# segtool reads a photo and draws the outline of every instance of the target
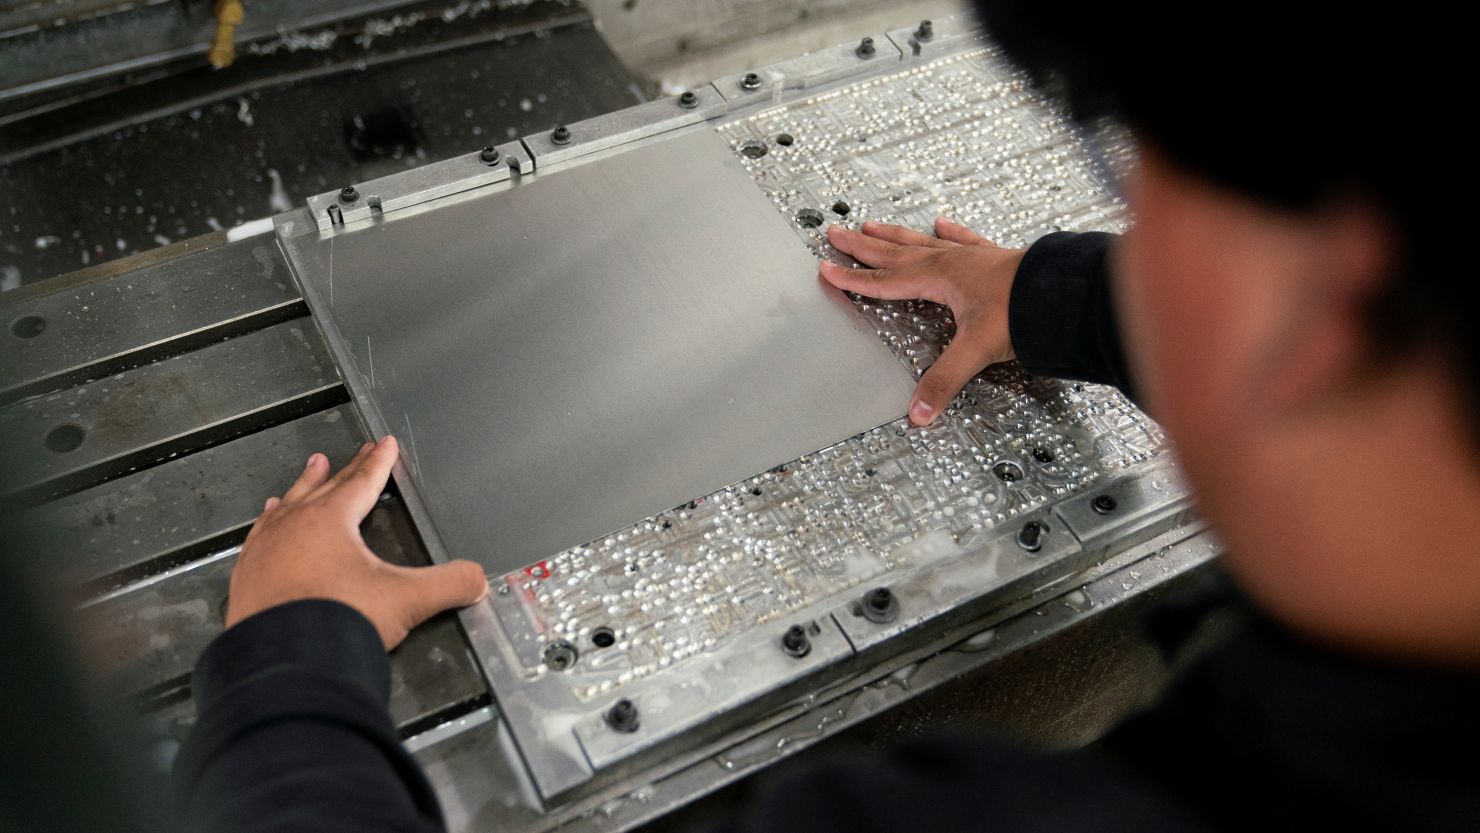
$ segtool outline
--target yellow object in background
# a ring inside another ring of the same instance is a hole
[[[244,20],[244,8],[241,0],[218,0],[216,7],[217,28],[208,54],[208,58],[212,66],[218,69],[225,68],[233,62],[235,54],[234,39],[235,30]]]

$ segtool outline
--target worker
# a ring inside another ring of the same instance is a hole
[[[1258,613],[1248,626],[1196,661],[1155,706],[1120,725],[1089,752],[1046,754],[965,739],[928,741],[885,757],[828,767],[773,791],[725,828],[738,831],[1039,830],[1480,830],[1480,392],[1480,331],[1466,236],[1433,207],[1458,183],[1426,157],[1453,154],[1436,125],[1457,74],[1437,64],[1458,53],[1411,8],[1302,17],[1267,1],[1225,10],[1214,25],[1191,26],[1154,4],[990,0],[981,4],[988,28],[1014,58],[1089,130],[1113,122],[1130,135],[1139,161],[1116,181],[1136,224],[1128,235],[1051,233],[1025,250],[1003,248],[946,219],[929,232],[876,223],[829,230],[829,241],[862,267],[820,266],[832,285],[872,298],[925,298],[950,306],[958,331],[908,405],[915,425],[937,421],[963,385],[989,363],[1015,358],[1031,373],[1114,384],[1131,393],[1167,429],[1205,516],[1227,543],[1224,565]],[[317,454],[287,494],[270,500],[243,547],[231,586],[227,630],[207,649],[194,675],[199,720],[175,767],[190,830],[441,830],[438,801],[387,717],[387,649],[434,612],[477,602],[488,590],[480,569],[463,561],[413,571],[379,562],[356,531],[399,455],[394,438],[368,446],[336,476]],[[1393,51],[1422,43],[1426,54],[1399,58]]]

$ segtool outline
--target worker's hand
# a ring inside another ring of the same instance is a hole
[[[833,286],[865,296],[887,300],[924,298],[950,307],[954,316],[957,333],[937,361],[920,379],[908,412],[912,425],[929,425],[968,382],[986,366],[1015,358],[1008,331],[1008,304],[1013,279],[1026,250],[1001,248],[962,226],[939,217],[935,224],[936,238],[904,227],[870,221],[863,224],[861,233],[835,224],[827,230],[830,244],[871,269],[850,269],[822,260],[819,274]]]
[[[482,569],[470,560],[419,568],[402,567],[382,561],[366,546],[358,527],[382,492],[399,453],[397,442],[389,435],[377,444],[367,442],[356,457],[332,478],[327,457],[317,453],[311,456],[303,473],[282,498],[271,497],[247,537],[231,577],[226,620],[227,627],[271,607],[302,599],[329,599],[343,602],[366,616],[376,628],[387,650],[399,644],[412,628],[441,611],[474,603],[485,597],[489,589]]]

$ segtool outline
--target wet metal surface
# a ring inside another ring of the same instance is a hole
[[[76,387],[0,408],[0,496],[42,497],[120,475],[140,465],[149,464],[333,404],[340,386],[337,372],[308,320],[289,321]]]
[[[278,248],[270,237],[259,237],[238,246],[221,246],[90,281],[81,290],[62,280],[0,296],[0,322],[10,331],[0,333],[4,359],[0,364],[0,405],[120,371],[139,363],[197,348],[228,336],[301,315],[306,311]]]
[[[350,408],[343,406],[304,417],[71,494],[19,513],[18,519],[24,526],[27,556],[71,584],[95,586],[139,576],[237,543],[259,514],[265,497],[283,494],[301,472],[304,461],[314,452],[324,452],[336,468],[349,461],[364,436]]]
[[[120,91],[52,117],[58,124],[0,153],[0,290],[285,211],[313,194],[507,141],[511,137],[628,106],[641,100],[631,77],[612,55],[580,6],[542,2],[513,20],[504,34],[492,23],[508,13],[495,10],[475,19],[465,13],[448,24],[430,11],[419,21],[391,18],[365,34],[305,33],[240,47],[243,57],[227,74],[250,74],[253,62],[284,63],[282,79],[246,77],[238,85],[166,86],[148,97]],[[440,29],[402,52],[398,41],[434,24]],[[80,123],[91,124],[92,136],[54,146]],[[305,59],[328,53],[335,59],[327,68]],[[25,123],[0,127],[0,133],[15,135],[28,129]]]

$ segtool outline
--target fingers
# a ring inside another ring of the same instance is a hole
[[[947,248],[958,245],[903,226],[872,221],[865,221],[861,227],[862,234],[889,242],[910,246],[921,246],[933,248]]]
[[[938,217],[935,222],[935,232],[940,239],[963,245],[991,244],[990,241],[967,228],[943,217]]]
[[[861,263],[876,267],[897,267],[917,262],[930,254],[926,248],[891,242],[857,232],[838,225],[832,225],[827,232],[829,242],[838,250],[848,254]]]
[[[970,380],[991,362],[990,350],[970,340],[965,340],[959,335],[925,373],[917,386],[908,414],[911,424],[921,426],[931,424]]]
[[[829,283],[835,287],[869,297],[886,300],[896,300],[922,298],[933,300],[933,284],[924,273],[907,269],[850,269],[824,260],[819,262],[819,274]]]
[[[291,503],[297,502],[311,494],[323,484],[329,475],[330,466],[327,457],[320,453],[314,453],[308,458],[305,468],[296,481],[283,496],[282,500]]]
[[[442,611],[471,605],[486,597],[489,590],[486,576],[480,565],[472,561],[459,560],[433,566],[417,568],[402,568],[397,570],[398,580],[405,583],[404,589],[398,591],[407,602],[405,627],[409,630]]]
[[[263,523],[276,507],[281,504],[281,499],[274,497],[270,497],[264,502],[264,507],[262,512],[249,530],[247,535],[243,543],[244,551],[247,544],[252,541],[262,527]]]
[[[326,496],[356,472],[376,447],[376,443],[372,441],[366,441],[354,456],[347,464],[331,477],[327,478],[309,497],[316,498]]]
[[[380,495],[384,490],[392,469],[399,458],[399,447],[394,437],[387,435],[363,456],[343,470],[336,478],[338,483],[331,482],[332,495],[330,499],[345,509],[357,522],[365,517],[374,506]]]

